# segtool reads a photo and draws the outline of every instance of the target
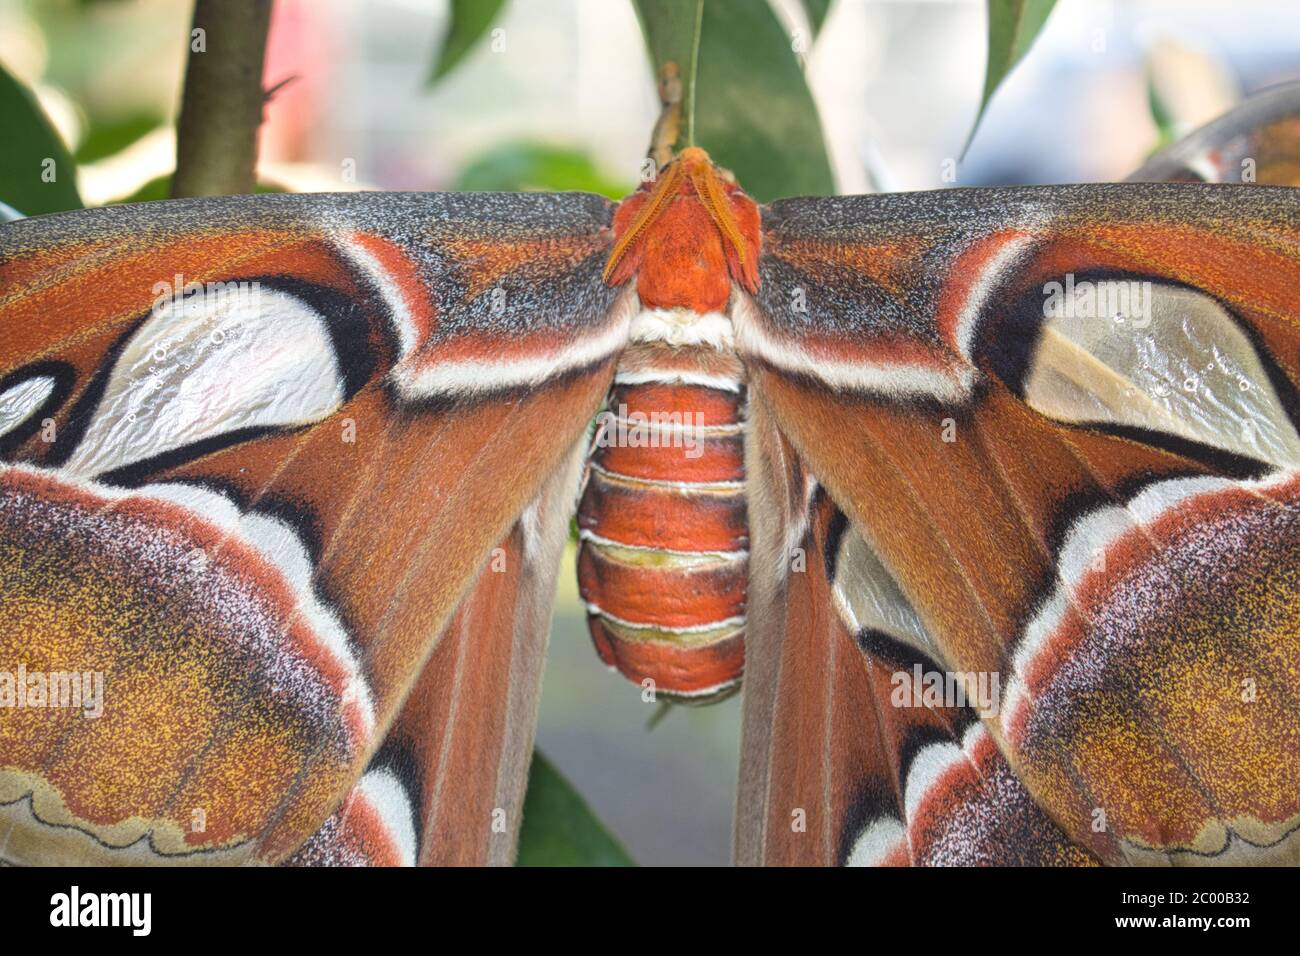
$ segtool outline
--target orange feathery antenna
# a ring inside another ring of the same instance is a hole
[[[750,252],[757,246],[756,238],[748,238],[737,219],[732,207],[732,201],[721,175],[705,150],[693,146],[685,149],[667,166],[631,222],[619,235],[601,276],[607,283],[616,276],[619,264],[645,237],[654,224],[661,220],[674,199],[692,193],[732,254],[738,267],[737,278],[752,289],[756,282],[756,265]],[[691,187],[689,193],[682,188],[687,181]]]

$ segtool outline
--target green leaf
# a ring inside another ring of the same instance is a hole
[[[679,149],[694,143],[695,94],[704,7],[704,0],[633,0],[651,58],[655,81],[659,81],[664,63],[674,63],[677,67],[682,86],[682,93],[679,141],[674,145]]]
[[[814,39],[820,33],[832,4],[833,0],[802,0],[802,4],[813,31]]]
[[[495,147],[463,169],[452,188],[459,191],[576,191],[593,192],[618,200],[634,190],[634,184],[614,181],[604,176],[585,153],[566,148],[520,141]]]
[[[1057,0],[987,0],[988,48],[985,84],[977,115],[963,151],[963,157],[975,136],[987,107],[999,86],[1030,48],[1043,27]]]
[[[82,203],[77,190],[75,163],[31,92],[0,66],[0,150],[0,200],[29,216],[81,208]]]
[[[534,751],[525,800],[517,861],[516,866],[595,866],[626,867],[636,865],[622,846],[607,831],[573,787],[539,751]]]
[[[163,117],[152,113],[140,113],[111,121],[92,125],[85,139],[78,148],[74,157],[78,164],[87,164],[112,156],[133,144],[162,125],[164,121]]]
[[[450,25],[430,81],[435,82],[450,73],[481,39],[499,15],[506,0],[450,0]]]
[[[1148,155],[1152,155],[1175,142],[1179,138],[1172,115],[1163,98],[1152,74],[1149,70],[1146,76],[1146,84],[1148,105],[1153,122],[1157,129],[1158,140],[1155,146]]]
[[[694,144],[705,148],[718,164],[733,171],[745,190],[761,202],[782,196],[834,193],[834,183],[816,108],[788,35],[767,3],[733,0],[634,0],[647,40],[657,77],[664,62],[677,62],[683,85],[683,114],[678,149]]]

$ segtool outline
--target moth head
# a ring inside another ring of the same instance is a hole
[[[685,149],[677,156],[673,162],[682,166],[688,177],[698,174],[711,174],[730,186],[738,186],[736,178],[732,171],[714,163],[706,151],[700,147],[690,146]]]
[[[656,178],[626,199],[615,222],[616,240],[602,276],[609,285],[618,285],[632,277],[641,266],[648,238],[665,232],[680,243],[698,247],[700,240],[714,233],[720,241],[726,273],[711,278],[737,282],[751,292],[757,292],[759,236],[757,207],[736,183],[733,175],[715,164],[704,149],[692,146],[683,150]]]

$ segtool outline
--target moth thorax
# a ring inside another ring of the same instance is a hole
[[[728,352],[734,351],[734,331],[730,318],[720,312],[712,311],[701,313],[685,308],[653,308],[642,310],[633,320],[630,331],[632,343],[661,343],[675,347],[700,346]]]

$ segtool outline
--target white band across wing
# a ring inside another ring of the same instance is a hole
[[[405,360],[393,369],[391,376],[402,396],[414,400],[443,396],[467,397],[535,386],[570,372],[595,365],[618,354],[627,345],[631,318],[638,306],[634,290],[628,289],[618,297],[603,327],[592,334],[576,337],[563,347],[543,354],[516,357],[506,353],[499,361],[471,360],[431,361],[426,357],[419,361]]]
[[[816,378],[837,391],[873,393],[896,399],[931,397],[946,403],[959,403],[969,398],[976,378],[976,371],[973,367],[945,369],[939,366],[908,363],[839,360],[816,355],[793,340],[772,335],[765,329],[768,324],[756,302],[749,295],[737,294],[732,312],[737,349],[744,358],[752,358],[791,374]]]

